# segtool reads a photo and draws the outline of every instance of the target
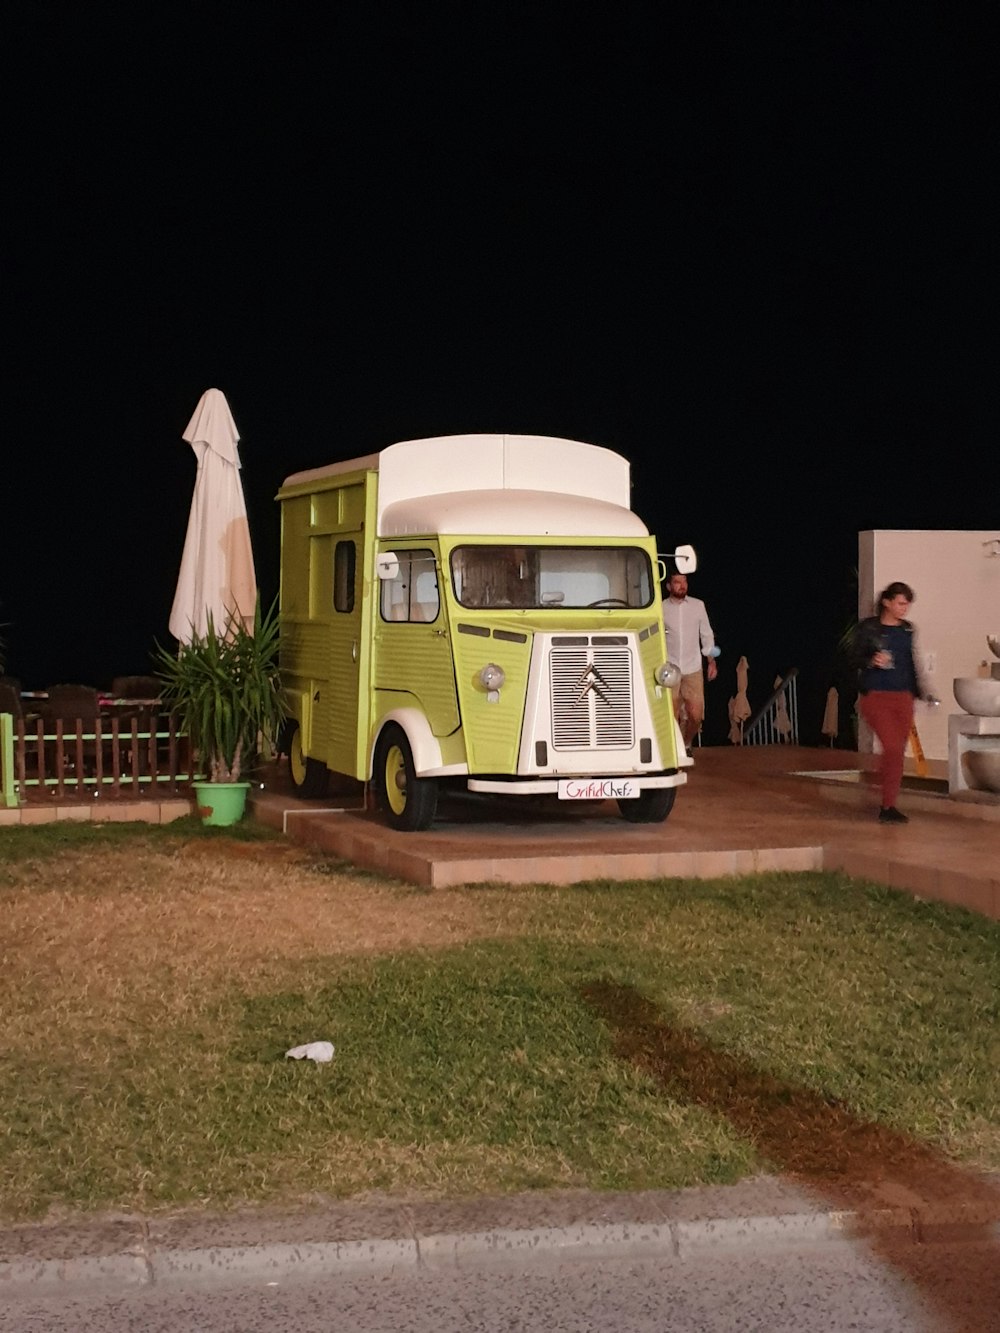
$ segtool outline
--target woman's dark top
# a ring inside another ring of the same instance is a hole
[[[924,697],[924,691],[916,665],[913,647],[915,630],[910,622],[904,621],[897,625],[884,625],[877,616],[860,621],[854,635],[852,658],[859,671],[859,693],[865,694],[871,691],[908,692],[919,698]],[[892,654],[894,662],[892,668],[885,669],[869,665],[872,658],[882,648]]]

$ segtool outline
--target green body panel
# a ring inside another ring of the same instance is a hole
[[[386,718],[397,709],[419,708],[416,696],[408,690],[386,690],[375,692],[369,740],[369,753],[373,752],[376,739]],[[435,737],[441,753],[443,765],[460,765],[465,763],[466,757],[464,731],[460,728],[448,735]]]
[[[496,613],[468,612],[462,607],[453,607],[454,627],[453,641],[464,736],[470,772],[508,774],[516,771],[532,645],[532,630],[509,613],[502,617]],[[494,703],[478,678],[479,673],[490,662],[502,667],[507,680]],[[495,629],[526,635],[526,642],[522,644],[466,633],[459,627]]]
[[[374,528],[376,474],[361,472],[338,477],[336,486],[318,491],[305,487],[282,495],[282,558],[281,562],[282,672],[288,693],[291,713],[301,726],[303,752],[341,773],[360,778],[368,775],[366,742],[371,708],[371,631],[373,591],[365,543]],[[352,610],[343,612],[334,609],[334,554],[338,542],[353,542],[356,548]]]
[[[391,622],[382,619],[378,606],[379,591],[376,580],[374,591],[372,671],[375,694],[374,708],[385,715],[376,696],[382,691],[403,689],[412,696],[409,706],[419,707],[428,720],[432,732],[437,738],[449,735],[459,727],[460,721],[447,601],[442,599],[437,619],[429,623],[423,621]],[[409,542],[380,542],[381,549],[406,550]],[[420,540],[420,549],[430,548],[437,559],[437,543],[430,540]]]
[[[656,731],[656,737],[664,768],[678,768],[677,737],[671,692],[667,688],[655,686],[654,673],[657,667],[666,660],[665,635],[662,618],[662,610],[658,597],[656,609],[657,616],[656,631],[640,642],[639,648],[643,680],[647,682],[651,711]],[[650,620],[649,625],[652,630],[654,622]]]

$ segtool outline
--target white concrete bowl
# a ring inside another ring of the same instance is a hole
[[[971,677],[973,678],[955,678],[953,682],[954,697],[961,708],[968,713],[975,716],[995,717],[1000,716],[1000,680],[989,678]]]

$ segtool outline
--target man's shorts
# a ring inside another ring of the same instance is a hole
[[[683,675],[675,695],[675,707],[679,709],[681,702],[685,705],[688,712],[700,717],[704,717],[704,684],[703,673],[701,669],[697,672]]]

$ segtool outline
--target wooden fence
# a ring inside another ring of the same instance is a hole
[[[129,800],[186,794],[197,775],[192,770],[190,743],[172,714],[152,714],[123,723],[116,717],[83,723],[70,720],[45,724],[41,719],[26,721],[0,713],[0,806],[58,800],[84,801],[96,797]]]

